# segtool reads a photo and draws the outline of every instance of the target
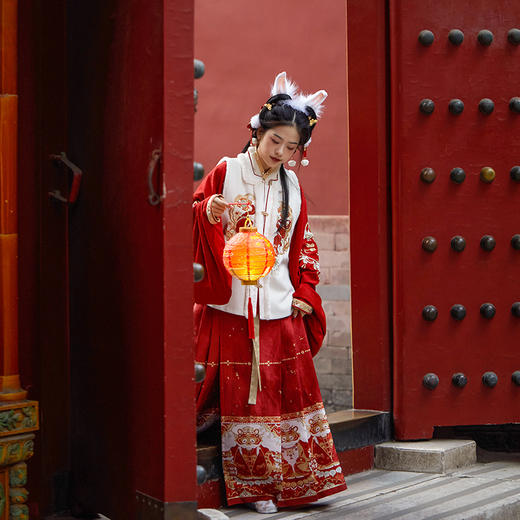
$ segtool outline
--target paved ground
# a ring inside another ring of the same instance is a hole
[[[259,520],[263,518],[271,520],[338,520],[342,519],[385,520],[399,519],[410,520],[520,520],[520,455],[495,454],[479,453],[480,462],[464,470],[442,475],[396,471],[373,470],[355,475],[347,478],[348,490],[337,495],[323,499],[312,506],[261,516],[254,512],[242,507],[227,508],[222,510],[231,520]]]

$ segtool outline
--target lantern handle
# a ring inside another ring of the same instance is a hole
[[[251,201],[249,200],[245,201],[229,202],[226,204],[229,206],[237,205],[242,206],[249,206],[251,205]]]
[[[230,206],[237,206],[241,207],[244,212],[250,212],[252,209],[252,204],[250,200],[245,200],[247,201],[228,202],[227,204],[228,208]]]

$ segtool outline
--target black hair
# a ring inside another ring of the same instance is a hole
[[[308,106],[305,108],[305,112],[296,109],[286,102],[292,98],[286,94],[278,94],[268,99],[259,114],[259,118],[261,127],[264,131],[281,125],[292,126],[297,128],[300,138],[298,146],[302,154],[304,144],[310,139],[314,125],[311,125],[310,118],[316,120],[317,116],[314,110]],[[289,212],[289,192],[287,182],[287,174],[282,163],[280,167],[280,180],[282,188],[282,212],[279,230],[286,226]],[[249,146],[249,141],[241,152],[246,153]],[[257,129],[253,129],[253,137],[256,137]]]

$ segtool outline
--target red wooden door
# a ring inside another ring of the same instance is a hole
[[[512,237],[520,233],[520,184],[517,169],[520,162],[520,115],[512,98],[519,96],[520,54],[519,37],[520,19],[520,3],[514,0],[478,0],[422,2],[411,0],[390,0],[392,187],[393,196],[394,384],[394,410],[396,438],[430,438],[434,426],[518,422],[520,354],[519,350],[520,320],[515,304],[520,301],[520,251]]]
[[[69,4],[68,20],[69,84],[69,156],[84,169],[81,197],[71,216],[71,281],[72,301],[71,344],[73,424],[72,444],[74,497],[88,510],[105,514],[112,519],[146,518],[162,507],[165,519],[183,501],[184,517],[195,518],[195,421],[193,389],[191,216],[193,113],[193,6],[191,1],[167,2],[160,0],[112,0],[108,2],[78,2]],[[165,198],[157,205],[150,204],[149,175],[153,186]],[[153,169],[153,162],[160,154],[161,158]]]
[[[65,506],[69,490],[75,512],[101,512],[112,519],[149,518],[152,511],[188,519],[196,518],[195,419],[193,392],[191,209],[193,158],[193,0],[109,0],[105,2],[57,2],[49,9],[38,0],[21,6],[21,141],[21,291],[21,363],[23,380],[42,407],[42,427],[32,468],[34,482],[40,485],[30,498],[43,515]],[[50,163],[48,154],[63,152],[84,171],[79,199],[73,207],[48,198],[49,190],[67,194],[67,177]],[[149,203],[148,169],[155,150],[161,150],[161,158],[152,174],[152,184],[164,198],[157,206]]]

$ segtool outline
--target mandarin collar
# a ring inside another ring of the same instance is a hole
[[[242,168],[244,182],[251,184],[258,184],[264,181],[268,182],[278,180],[279,175],[280,166],[279,166],[266,176],[262,177],[260,173],[260,168],[256,160],[255,154],[250,154],[248,151],[243,154],[244,157],[242,159],[244,168]]]

